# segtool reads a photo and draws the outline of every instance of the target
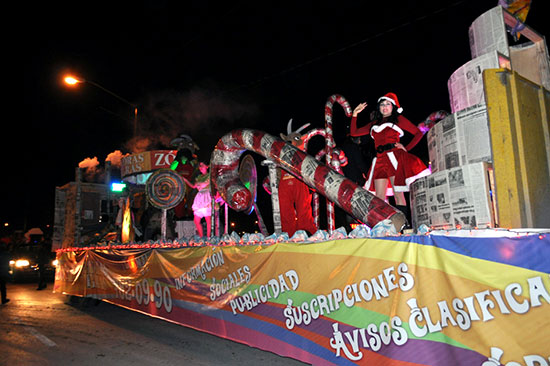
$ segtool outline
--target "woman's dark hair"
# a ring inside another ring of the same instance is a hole
[[[383,99],[377,103],[375,112],[374,110],[372,120],[375,121],[374,124],[375,125],[381,124],[383,119],[384,118],[380,112],[380,104],[387,100]],[[386,118],[385,123],[391,123],[395,124],[398,123],[398,115],[397,108],[392,102],[392,112],[390,116]]]

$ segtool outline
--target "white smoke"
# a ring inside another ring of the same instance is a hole
[[[118,167],[120,168],[122,158],[125,156],[120,150],[115,150],[107,155],[105,161],[110,161],[112,167]]]

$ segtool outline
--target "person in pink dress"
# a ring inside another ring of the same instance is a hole
[[[211,236],[211,202],[212,200],[210,192],[210,177],[209,166],[203,162],[200,162],[198,166],[200,173],[195,179],[195,184],[191,183],[186,177],[182,177],[189,187],[199,190],[195,197],[192,207],[194,215],[194,222],[199,236],[202,237],[204,236],[202,224],[202,218],[206,219],[207,231],[206,236]]]
[[[373,138],[376,153],[368,173],[365,188],[381,199],[386,200],[388,194],[393,193],[396,207],[409,217],[409,212],[404,192],[408,192],[410,184],[415,180],[431,173],[424,163],[416,156],[408,152],[417,145],[423,135],[417,127],[401,114],[403,110],[400,105],[396,95],[392,93],[388,93],[378,99],[377,109],[373,112],[373,120],[363,127],[357,128],[357,117],[366,107],[368,103],[361,103],[353,110],[350,128],[350,136],[357,136],[369,135]],[[414,136],[406,147],[399,141],[406,131]],[[391,189],[387,186],[389,182]]]

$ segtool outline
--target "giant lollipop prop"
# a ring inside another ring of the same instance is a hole
[[[162,213],[161,230],[162,240],[166,240],[166,214],[167,210],[173,208],[179,204],[185,195],[186,186],[181,176],[174,171],[169,169],[159,169],[152,174],[148,179],[146,183],[146,195],[149,202],[156,208],[161,209]]]

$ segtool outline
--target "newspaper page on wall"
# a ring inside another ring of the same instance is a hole
[[[510,56],[514,71],[518,72],[520,75],[537,84],[542,86],[548,90],[550,90],[550,60],[546,43],[543,37],[540,41],[533,43],[530,42],[515,46],[510,47]]]
[[[503,13],[503,9],[500,5],[479,16],[472,24],[469,29],[469,38],[471,54],[473,59],[482,55],[496,51],[508,57],[509,56],[508,41]]]
[[[448,88],[452,113],[462,110],[476,104],[485,103],[482,72],[486,69],[506,68],[510,69],[510,63],[508,58],[494,51],[476,58],[468,62],[456,70],[451,76],[448,81]]]
[[[486,104],[479,104],[450,115],[436,124],[428,133],[428,138],[427,136],[429,156],[431,164],[432,172],[437,172],[468,164],[479,162],[492,162],[492,157]]]
[[[467,229],[495,227],[494,215],[491,201],[488,171],[492,165],[485,163],[474,163],[436,173],[418,180],[411,184],[411,202],[413,227],[418,228],[422,223],[434,229],[462,228]]]

